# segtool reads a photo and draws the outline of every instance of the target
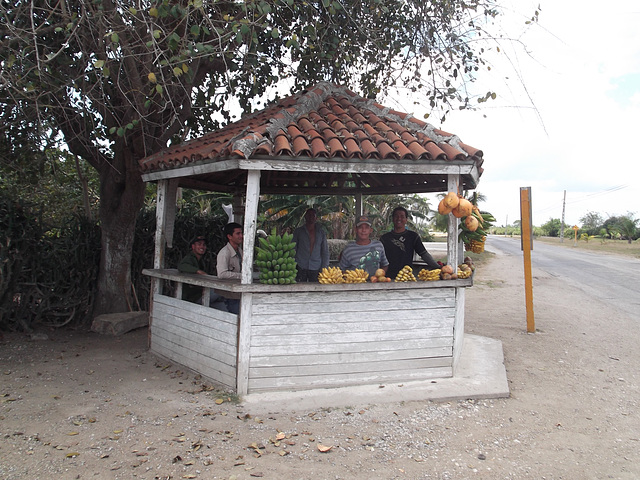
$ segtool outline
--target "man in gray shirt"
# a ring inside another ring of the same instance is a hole
[[[315,209],[309,208],[304,214],[305,225],[294,230],[292,242],[295,242],[297,270],[296,282],[317,282],[319,272],[329,265],[329,252],[326,234],[317,222],[317,215]]]
[[[368,216],[364,215],[358,218],[356,222],[356,241],[348,244],[342,252],[339,265],[342,270],[349,270],[360,269],[364,270],[371,276],[375,275],[376,270],[380,268],[386,272],[389,264],[385,252],[383,244],[377,240],[371,240],[370,236],[372,232],[371,220]]]

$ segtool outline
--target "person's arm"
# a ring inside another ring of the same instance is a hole
[[[347,269],[350,265],[350,261],[348,259],[348,252],[350,243],[343,250],[340,255],[339,260],[339,267],[343,270]]]
[[[178,265],[178,269],[181,273],[202,274],[207,274],[204,271],[200,270],[197,260],[193,255],[189,254],[182,259]]]
[[[421,255],[420,256],[427,266],[431,270],[440,268],[440,266],[434,259],[429,252],[425,250],[425,252]]]
[[[380,268],[384,270],[386,275],[386,273],[389,267],[389,262],[386,256],[384,245],[383,246],[381,242],[382,249],[381,247],[380,254],[381,252],[380,259]]]
[[[415,241],[414,249],[416,252],[426,264],[429,270],[431,270],[440,268],[440,266],[426,249],[419,236],[416,236],[416,243]]]
[[[321,254],[321,269],[329,266],[330,260],[329,250],[328,246],[328,242],[326,234],[322,231]]]

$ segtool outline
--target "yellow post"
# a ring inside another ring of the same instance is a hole
[[[579,227],[574,225],[572,228],[573,228],[574,232],[574,247],[577,246],[577,233],[579,229]]]
[[[535,326],[533,306],[532,273],[531,262],[532,239],[531,206],[531,196],[530,187],[522,187],[520,199],[521,201],[521,233],[523,254],[524,258],[525,288],[526,311],[527,329],[527,333],[535,333]]]

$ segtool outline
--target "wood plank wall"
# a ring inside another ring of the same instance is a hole
[[[238,319],[236,315],[155,293],[151,327],[151,351],[172,361],[176,362],[232,389],[236,390],[236,384]]]
[[[248,392],[280,391],[419,380],[453,376],[453,361],[454,325],[456,314],[456,288],[435,288],[428,291],[412,289],[403,290],[348,292],[315,292],[272,294],[253,293]]]

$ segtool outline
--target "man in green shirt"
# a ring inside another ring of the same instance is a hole
[[[204,236],[197,236],[191,242],[191,252],[184,256],[178,265],[178,270],[183,273],[206,275],[208,274],[205,270],[204,260],[203,258],[207,250],[206,239]],[[194,303],[202,303],[203,287],[183,283],[182,299]],[[218,303],[221,303],[221,297],[211,292],[210,305],[218,308]]]

